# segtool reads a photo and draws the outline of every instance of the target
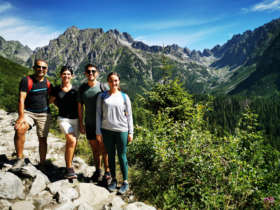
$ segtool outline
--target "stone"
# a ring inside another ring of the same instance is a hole
[[[32,184],[29,194],[31,195],[35,195],[39,193],[44,190],[49,182],[48,178],[42,173],[40,172],[41,173],[37,173],[36,177],[33,183]]]
[[[155,210],[157,209],[153,207],[145,204],[146,203],[140,202],[136,202],[134,203],[129,204],[123,208],[125,209],[123,210]]]
[[[31,210],[35,209],[35,207],[31,201],[17,201],[19,202],[15,202],[11,207],[12,210],[24,210],[22,209],[27,210]]]
[[[118,210],[124,208],[122,207],[126,205],[126,204],[121,198],[117,196],[113,196],[112,200],[108,203],[104,205],[103,209],[106,210]]]
[[[78,205],[82,204],[83,203],[87,203],[91,206],[93,207],[96,205],[100,205],[108,199],[110,194],[105,188],[97,186],[93,184],[87,183],[79,183],[77,186],[77,191],[78,191],[80,195],[79,199],[75,200],[74,202]]]
[[[64,179],[65,180],[61,180],[48,184],[47,187],[53,195],[54,195],[63,188],[65,188],[72,187],[72,183],[71,185],[68,180]]]
[[[83,203],[79,205],[77,209],[78,210],[95,210],[87,203]]]
[[[34,204],[36,207],[36,209],[43,209],[43,207],[47,205],[53,201],[53,202],[56,200],[53,200],[53,196],[50,192],[46,191],[43,191],[41,192],[35,196],[34,196],[30,199],[33,199]]]
[[[25,166],[24,166],[20,169],[20,173],[24,176],[32,178],[35,178],[38,172],[38,170],[30,163],[28,164]]]
[[[63,203],[68,201],[72,201],[74,199],[78,198],[79,196],[78,192],[74,189],[70,187],[66,188],[61,188],[57,193],[58,201],[59,203]]]
[[[71,202],[69,201],[55,206],[54,205],[53,210],[74,210],[75,209],[75,205]]]
[[[24,187],[21,180],[15,175],[13,173],[7,172],[0,172],[0,198],[9,199],[14,199],[18,198],[23,199],[24,197]]]
[[[9,210],[12,204],[6,200],[0,200],[0,209],[3,210]]]

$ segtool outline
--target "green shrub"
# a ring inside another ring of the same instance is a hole
[[[259,131],[256,116],[248,108],[239,122],[239,127],[234,135],[217,136],[209,131],[203,118],[208,106],[202,104],[194,105],[190,98],[181,101],[185,106],[183,110],[188,110],[188,117],[175,120],[182,111],[174,115],[169,114],[173,107],[168,107],[168,96],[164,99],[157,97],[165,107],[152,115],[152,123],[149,129],[139,126],[135,127],[135,140],[128,148],[128,160],[134,170],[130,170],[133,190],[141,200],[145,200],[162,209],[260,209],[266,207],[268,198],[273,197],[274,201],[268,207],[279,208],[280,181],[279,164],[280,156],[279,151],[264,143],[263,133]],[[175,87],[176,86],[161,85],[162,89]],[[154,104],[145,108],[154,109]],[[180,104],[175,106],[180,107]]]

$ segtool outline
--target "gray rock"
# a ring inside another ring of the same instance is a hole
[[[23,199],[24,197],[24,191],[23,193],[24,187],[21,180],[15,175],[9,172],[0,172],[0,198],[9,199],[14,199],[18,198]]]
[[[44,190],[49,182],[49,180],[47,176],[42,173],[37,173],[36,177],[33,183],[32,184],[29,194],[31,195],[35,195]]]
[[[68,201],[72,201],[74,199],[78,198],[79,196],[78,192],[74,189],[70,187],[66,188],[61,188],[57,193],[58,201],[59,203],[63,203]]]
[[[18,201],[20,202],[15,202],[11,207],[12,210],[31,210],[35,209],[35,205],[34,207],[33,202],[29,201]]]
[[[0,200],[0,209],[3,210],[9,210],[12,204],[6,200]]]
[[[157,209],[153,207],[145,204],[141,202],[137,202],[129,204],[125,207],[124,206],[124,210],[155,210]]]
[[[20,171],[22,174],[23,175],[27,177],[35,178],[37,176],[38,172],[38,171],[30,162],[28,165],[24,166],[20,169]]]
[[[86,203],[83,203],[79,205],[77,209],[78,210],[94,210],[90,205]]]
[[[121,198],[117,196],[113,196],[112,200],[103,207],[104,210],[118,210],[124,208],[122,207],[126,205],[126,204]]]
[[[30,199],[33,199],[34,204],[36,207],[36,209],[43,209],[44,206],[46,206],[54,201],[53,199],[53,195],[49,192],[47,191],[43,191],[41,192],[35,196],[34,196]]]
[[[72,184],[69,183],[68,180],[64,179],[65,180],[61,180],[48,184],[47,187],[53,195],[54,195],[58,192],[63,188],[67,188],[72,187]]]
[[[105,188],[101,187],[88,183],[79,183],[77,187],[77,189],[80,195],[79,199],[78,199],[74,201],[77,206],[83,203],[87,203],[91,206],[93,207],[96,205],[102,205],[103,207],[102,203],[106,201],[109,197],[110,194]]]
[[[69,201],[55,206],[52,208],[55,210],[74,210],[75,209],[75,205],[71,202]]]

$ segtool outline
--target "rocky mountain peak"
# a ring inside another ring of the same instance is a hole
[[[191,50],[186,47],[183,49],[183,52],[189,56],[190,56],[191,52]]]
[[[132,43],[132,47],[136,49],[140,49],[146,51],[150,51],[150,47],[141,41],[135,41]]]
[[[105,33],[110,33],[114,34],[118,36],[120,35],[120,32],[116,29],[111,29],[109,30]]]
[[[214,54],[210,51],[212,50],[207,49],[204,49],[202,53],[203,56],[209,57],[210,56]]]
[[[66,32],[65,30],[64,34],[75,33],[79,32],[79,29],[75,26],[74,25],[66,29]]]
[[[130,43],[132,43],[134,41],[130,34],[126,33],[128,32],[124,32],[121,34],[121,38],[126,41]]]
[[[25,64],[25,63],[31,55],[34,52],[27,46],[22,45],[19,41],[7,41],[2,37],[0,35],[0,55],[6,58],[8,58],[20,64]]]

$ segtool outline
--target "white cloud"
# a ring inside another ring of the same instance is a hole
[[[198,20],[197,19],[179,20],[163,20],[145,23],[137,24],[138,25],[133,25],[132,28],[138,30],[159,30],[176,28],[181,27],[187,27],[205,24],[216,21],[219,19],[217,18],[213,19],[203,20],[202,19]]]
[[[62,32],[56,31],[48,27],[43,27],[38,25],[40,24],[24,20],[16,17],[12,17],[7,14],[3,17],[0,17],[0,36],[1,36],[6,40],[13,40],[20,41],[23,45],[27,45],[29,47],[33,50],[37,47],[42,47],[48,45],[48,44],[51,39],[57,38],[60,33]],[[3,3],[5,4],[0,4],[0,12],[6,10],[4,9],[1,10],[1,8],[13,8],[11,4],[7,3]]]
[[[5,19],[0,19],[0,36],[7,40],[15,40],[20,41],[23,45],[27,45],[29,47],[33,50],[37,47],[42,47],[48,44],[51,39],[53,39],[57,38],[60,33],[61,32],[55,31],[47,27],[43,27],[32,24],[26,23],[22,20],[15,18],[3,18]]]
[[[261,2],[252,6],[252,7],[248,9],[249,8],[243,8],[242,11],[245,12],[252,12],[267,11],[271,11],[280,10],[280,0],[265,0]]]
[[[0,5],[0,13],[2,13],[10,9],[12,9],[12,5],[10,3],[6,2],[2,2]]]

